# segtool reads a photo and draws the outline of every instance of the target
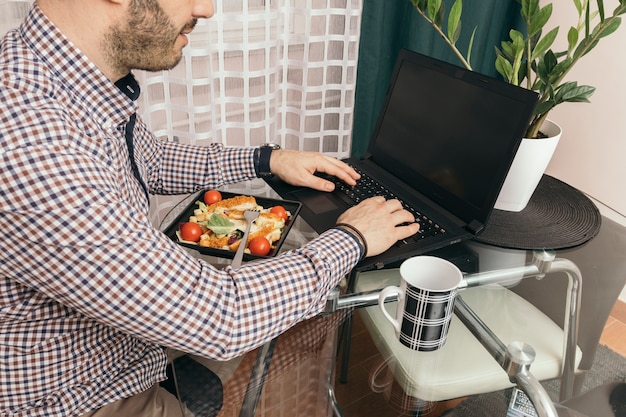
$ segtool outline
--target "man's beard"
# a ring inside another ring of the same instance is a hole
[[[124,27],[111,27],[104,39],[104,48],[106,59],[115,69],[125,73],[133,69],[152,71],[168,70],[176,66],[182,58],[182,51],[174,45],[182,30],[191,30],[198,21],[194,19],[182,29],[176,28],[156,0],[132,0],[129,10],[129,16]]]

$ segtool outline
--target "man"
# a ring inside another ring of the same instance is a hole
[[[0,45],[0,224],[4,234],[0,247],[0,416],[30,416],[179,415],[178,405],[157,387],[165,377],[164,346],[218,360],[230,359],[261,345],[297,323],[319,313],[331,288],[363,257],[379,254],[398,240],[416,233],[418,225],[396,226],[413,220],[397,201],[375,197],[345,212],[337,221],[349,225],[333,228],[303,247],[275,259],[219,270],[190,256],[150,225],[146,192],[161,194],[184,193],[253,178],[264,168],[288,182],[331,191],[334,185],[311,174],[320,170],[353,185],[359,176],[341,161],[316,153],[277,150],[272,152],[220,146],[198,147],[158,142],[135,112],[138,88],[129,72],[133,69],[160,70],[175,67],[197,19],[213,15],[212,0],[39,0],[19,28],[7,34]]]

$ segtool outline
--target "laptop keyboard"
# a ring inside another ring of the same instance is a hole
[[[416,222],[420,224],[420,230],[414,235],[397,243],[398,246],[409,244],[424,239],[446,233],[445,229],[441,227],[431,219],[414,208],[408,205],[388,189],[357,168],[353,167],[361,176],[355,186],[350,186],[333,176],[321,175],[335,184],[337,193],[345,202],[351,205],[355,205],[368,198],[375,196],[382,196],[386,199],[398,199],[402,204],[403,208],[412,213]]]

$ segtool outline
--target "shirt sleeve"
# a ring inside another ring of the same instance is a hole
[[[248,147],[227,147],[218,143],[205,146],[196,146],[158,140],[147,128],[144,122],[138,117],[134,135],[142,139],[136,140],[137,146],[141,153],[139,164],[144,173],[149,190],[155,194],[173,194],[188,193],[205,188],[217,188],[227,184],[234,183],[256,178],[253,159],[254,148]]]
[[[0,262],[2,274],[83,315],[143,340],[216,359],[227,359],[259,346],[300,321],[316,314],[323,308],[328,293],[359,260],[360,250],[354,239],[339,230],[330,230],[303,247],[275,258],[247,264],[237,270],[227,267],[220,270],[194,257],[153,228],[142,211],[130,205],[117,189],[118,179],[101,162],[81,153],[68,152],[65,144],[17,148],[4,155],[13,162],[6,171],[11,177],[11,186],[3,195],[3,222],[5,237]]]

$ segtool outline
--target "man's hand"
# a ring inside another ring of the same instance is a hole
[[[413,235],[420,229],[411,213],[403,209],[401,203],[397,200],[387,200],[383,197],[372,197],[349,209],[340,216],[336,223],[346,223],[354,227],[361,232],[369,250],[366,256],[373,256],[382,253],[397,241]],[[313,175],[316,171],[335,176],[349,185],[355,185],[360,176],[353,168],[335,158],[316,152],[304,152],[292,150],[274,150],[271,155],[270,164],[271,172],[287,183],[298,186],[305,186],[322,191],[332,191],[335,187],[333,183],[325,179]],[[404,223],[411,223],[403,226],[397,226]]]
[[[403,209],[401,203],[397,200],[387,200],[383,197],[378,196],[364,200],[359,204],[346,210],[338,219],[336,223],[346,223],[354,227],[360,231],[366,241],[368,249],[366,256],[373,256],[382,253],[399,240],[406,238],[418,232],[419,226],[410,212]],[[411,223],[407,225],[397,226],[404,223]]]
[[[333,183],[327,180],[314,175],[315,172],[322,172],[336,177],[343,181],[349,185],[355,185],[357,180],[360,176],[354,169],[338,159],[316,152],[306,152],[291,150],[281,150],[272,151],[270,162],[270,168],[271,172],[287,183],[297,186],[306,186],[321,191],[332,191],[335,187]]]

